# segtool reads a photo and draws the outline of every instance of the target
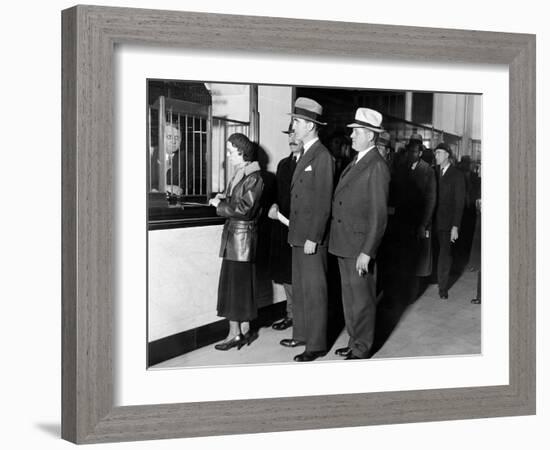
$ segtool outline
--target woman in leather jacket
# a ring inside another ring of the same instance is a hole
[[[255,256],[257,237],[257,223],[260,213],[260,200],[264,186],[256,156],[256,148],[244,134],[234,133],[227,140],[227,159],[236,171],[226,190],[226,195],[220,194],[210,200],[210,204],[216,207],[217,214],[226,218],[222,233],[220,253],[222,264],[219,281],[217,310],[218,316],[228,318],[230,326],[229,334],[221,343],[214,345],[217,350],[228,350],[234,347],[240,349],[243,345],[251,343],[258,335],[250,330],[250,321],[257,317],[257,307],[254,294]]]

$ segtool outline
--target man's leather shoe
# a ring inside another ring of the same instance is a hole
[[[292,348],[299,346],[305,345],[305,342],[293,339],[284,339],[280,341],[280,345],[287,347]]]
[[[475,298],[470,301],[473,304],[479,304],[481,303],[481,299],[480,299]]]
[[[284,330],[292,326],[293,324],[293,319],[288,317],[286,317],[279,322],[275,322],[272,326],[272,328],[279,331]]]
[[[361,358],[355,355],[350,352],[350,354],[346,356],[345,360],[358,360],[363,359],[365,358]]]
[[[335,354],[338,356],[346,357],[350,355],[352,351],[350,347],[342,347],[344,348],[339,348],[335,350]]]
[[[439,291],[440,300],[441,299],[448,299],[448,292],[446,291]]]
[[[302,353],[297,355],[294,357],[294,361],[301,362],[307,362],[312,361],[318,358],[326,355],[326,351],[307,351],[307,350]]]

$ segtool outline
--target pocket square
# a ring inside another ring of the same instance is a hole
[[[312,171],[312,166],[310,165],[307,167],[306,167],[304,171],[308,172],[306,171]]]

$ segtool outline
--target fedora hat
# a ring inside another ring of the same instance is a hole
[[[374,110],[367,108],[358,108],[356,112],[354,122],[347,125],[347,127],[356,128],[366,128],[376,132],[382,132],[383,128],[381,127],[382,119],[382,115],[378,112]]]
[[[291,116],[304,119],[315,123],[319,125],[327,125],[327,123],[321,122],[320,119],[323,113],[323,109],[321,105],[315,101],[311,99],[303,97],[298,97],[295,102],[293,112],[288,114]]]

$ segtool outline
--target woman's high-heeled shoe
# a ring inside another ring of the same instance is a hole
[[[230,349],[234,347],[237,347],[238,351],[245,343],[243,334],[239,334],[227,341],[215,345],[214,348],[217,350],[225,351]]]
[[[246,342],[246,345],[249,345],[258,338],[258,332],[256,331],[248,330],[243,336],[243,346]]]

